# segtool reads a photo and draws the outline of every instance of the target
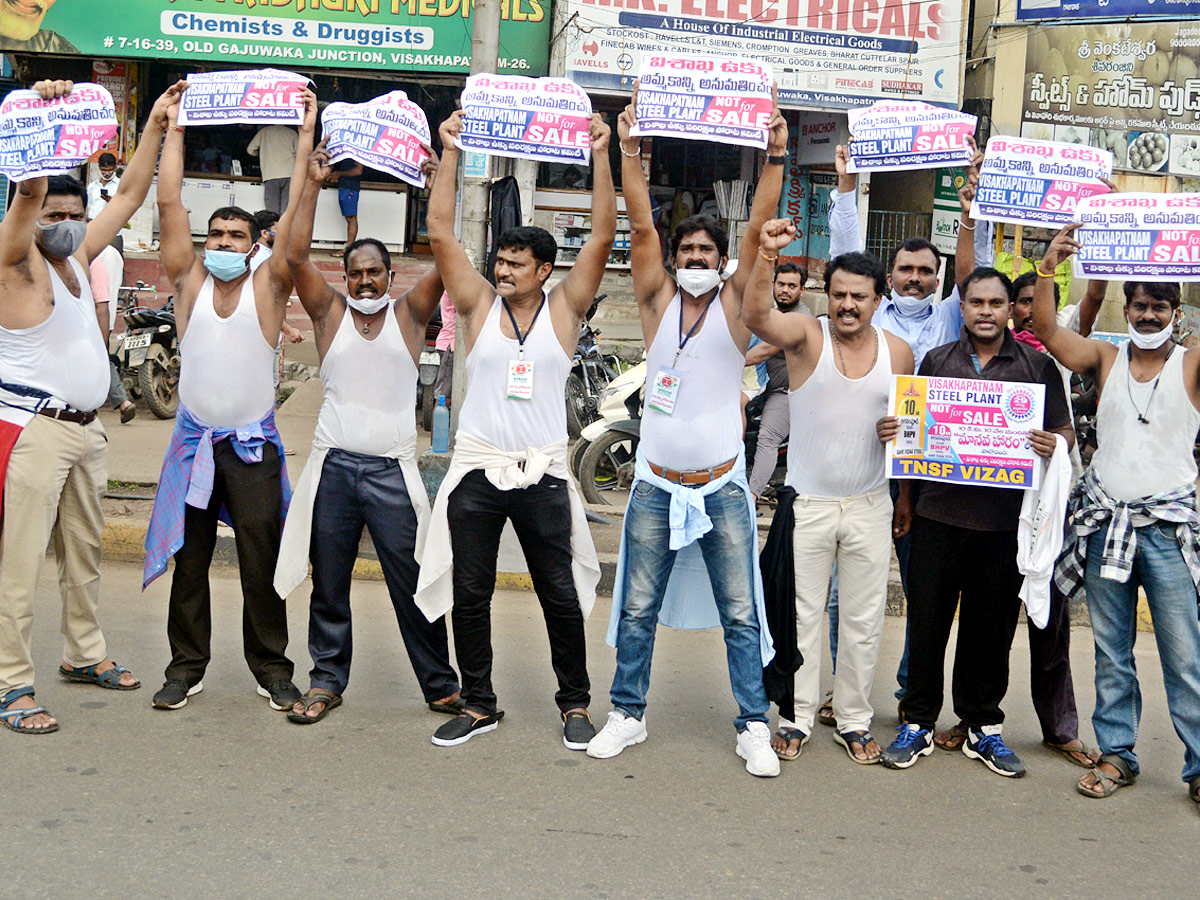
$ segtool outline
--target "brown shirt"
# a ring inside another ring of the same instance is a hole
[[[982,380],[1039,383],[1045,385],[1044,430],[1056,430],[1071,424],[1072,418],[1062,386],[1062,380],[1051,358],[1014,339],[1011,331],[1006,328],[1001,348],[978,373],[972,357],[974,350],[964,325],[957,340],[930,350],[920,365],[919,375]],[[915,514],[942,523],[976,531],[1016,531],[1024,490],[928,481],[917,481]]]

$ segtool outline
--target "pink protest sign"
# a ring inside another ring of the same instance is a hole
[[[1083,225],[1074,235],[1083,247],[1074,257],[1075,276],[1098,280],[1169,281],[1200,281],[1200,194],[1110,193],[1080,200],[1075,217]]]
[[[849,131],[851,135],[849,172],[864,172],[888,170],[897,171],[936,168],[967,164],[973,153],[969,140],[976,128],[976,116],[918,101],[879,101],[866,108],[851,110],[848,114]]]
[[[1109,150],[1084,145],[1020,138],[997,136],[989,139],[971,213],[973,218],[1041,227],[1060,227],[1074,222],[1077,204],[1084,198],[1110,192],[1104,180],[1110,177],[1114,158]]]
[[[523,158],[547,162],[588,164],[590,159],[589,123],[592,113],[591,101],[583,89],[566,79],[481,74],[469,77],[461,99],[465,114],[458,143],[461,148],[491,155]]]
[[[326,147],[334,163],[350,158],[378,171],[388,172],[417,187],[424,187],[426,178],[419,167],[428,154],[421,145],[430,143],[430,130],[424,111],[409,99],[404,91],[396,90],[361,104],[331,103],[322,114],[323,134],[327,141]]]
[[[300,125],[304,120],[304,92],[309,79],[295,73],[273,69],[256,70],[208,72],[188,76],[188,88],[182,95],[178,124],[183,126],[238,123],[266,125],[270,124]]]
[[[0,105],[0,171],[14,181],[69,172],[84,163],[92,154],[106,146],[116,133],[118,126],[113,98],[105,88],[91,83],[80,83],[66,96],[46,102],[32,89],[11,92]]]

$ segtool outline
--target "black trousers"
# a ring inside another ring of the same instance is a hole
[[[459,691],[458,679],[449,661],[448,636],[444,617],[431,624],[413,602],[419,572],[414,556],[418,524],[401,470],[396,460],[331,448],[324,461],[314,505],[310,552],[313,585],[309,622],[309,649],[314,664],[310,673],[311,685],[341,696],[349,681],[352,651],[350,590],[352,573],[364,525],[369,529],[389,592],[405,647],[426,701],[440,700]]]
[[[955,612],[959,607],[959,625],[953,672],[953,682],[962,689],[954,698],[956,714],[972,728],[1003,723],[1004,716],[1000,706],[1008,688],[1009,654],[1018,619],[1022,578],[1016,565],[1017,531],[992,532],[974,531],[915,516],[913,524],[908,580],[909,677],[907,691],[900,704],[901,719],[929,729],[934,727],[943,702],[945,654]]]
[[[172,658],[165,672],[167,679],[182,679],[192,686],[201,680],[210,659],[211,625],[211,601],[208,573],[216,543],[218,515],[223,503],[233,523],[243,597],[243,643],[246,662],[260,685],[291,678],[295,667],[285,654],[288,638],[285,603],[274,590],[273,579],[281,538],[281,512],[280,457],[274,445],[265,443],[261,463],[243,463],[228,440],[213,445],[215,470],[212,495],[207,510],[186,506],[183,546],[175,556],[167,626]]]
[[[457,659],[462,679],[462,696],[471,711],[490,715],[498,709],[491,679],[493,662],[490,609],[495,582],[499,542],[505,523],[511,520],[521,545],[542,610],[548,632],[552,665],[560,686],[554,698],[561,711],[590,705],[590,682],[587,674],[584,623],[572,577],[570,544],[571,522],[568,489],[564,480],[545,475],[539,483],[528,488],[502,491],[490,483],[481,469],[467,473],[448,500],[448,515],[454,559],[452,623]]]

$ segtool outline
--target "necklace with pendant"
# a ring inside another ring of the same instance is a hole
[[[829,328],[841,365],[842,374],[849,378],[848,371],[844,357],[841,342],[831,323]],[[874,332],[875,338],[874,353],[872,363],[868,372],[873,371],[878,360],[879,348],[880,341],[878,332]]]

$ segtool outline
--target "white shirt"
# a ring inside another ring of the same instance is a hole
[[[115,174],[109,181],[104,182],[100,179],[94,180],[87,185],[87,216],[89,220],[96,218],[106,207],[107,201],[101,194],[102,190],[106,191],[109,199],[114,196],[120,184],[120,177]]]

